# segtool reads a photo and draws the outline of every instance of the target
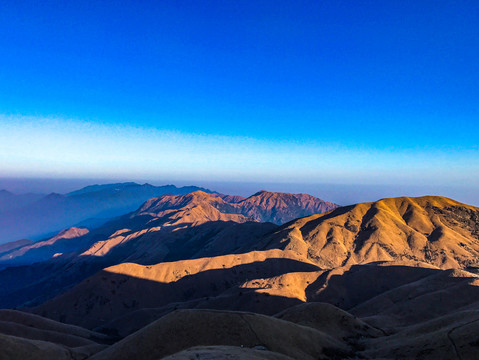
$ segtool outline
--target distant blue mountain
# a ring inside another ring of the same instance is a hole
[[[204,188],[193,186],[177,187],[173,185],[155,186],[148,184],[139,184],[131,182],[99,185],[92,185],[64,195],[55,193],[40,196],[34,195],[27,197],[23,195],[17,195],[4,191],[0,192],[0,207],[0,244],[10,241],[26,238],[35,240],[60,230],[86,221],[90,219],[106,219],[118,216],[135,210],[148,199],[168,194],[181,195],[200,190],[210,193],[213,191]]]
[[[5,190],[0,190],[0,214],[3,212],[8,211],[25,206],[39,200],[45,195],[43,194],[25,194],[17,195]]]
[[[128,187],[135,187],[142,186],[134,182],[125,182],[123,183],[102,184],[100,185],[96,184],[94,185],[90,185],[75,191],[69,192],[71,193],[65,194],[68,196],[72,196],[101,191],[115,190],[119,191],[124,189]],[[161,186],[161,188],[163,188],[170,185],[165,185],[167,186]],[[150,185],[148,184],[143,184],[146,185]],[[172,185],[171,185],[171,186],[176,187]]]

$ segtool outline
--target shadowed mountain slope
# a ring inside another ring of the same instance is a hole
[[[140,309],[161,307],[177,303],[187,302],[194,307],[204,307],[225,308],[239,310],[249,310],[262,313],[272,314],[301,301],[294,295],[295,289],[278,294],[278,298],[265,303],[259,300],[253,288],[249,289],[248,282],[254,279],[266,279],[280,276],[289,273],[314,272],[319,270],[315,265],[300,261],[291,253],[275,250],[266,252],[258,252],[162,263],[151,266],[144,266],[128,263],[113,266],[87,279],[64,294],[36,308],[35,313],[54,319],[76,324],[90,328],[101,326],[115,318]]]
[[[422,359],[426,360],[441,359],[476,359],[479,354],[477,343],[477,332],[479,324],[478,310],[460,310],[388,333],[372,326],[349,313],[324,303],[312,303],[294,306],[272,317],[252,313],[208,310],[178,310],[161,317],[121,340],[109,346],[97,343],[81,345],[84,341],[91,342],[90,333],[97,342],[97,334],[87,330],[62,324],[36,316],[10,311],[14,316],[13,321],[29,317],[34,319],[30,329],[17,328],[18,336],[6,335],[0,320],[0,353],[5,360],[64,359],[190,359],[279,359]],[[32,339],[32,330],[44,323],[49,324],[49,331],[40,330],[35,336],[47,337],[48,341]],[[109,341],[107,337],[99,342]]]
[[[31,314],[12,310],[0,310],[0,358],[3,360],[25,360],[64,359],[69,360],[78,359],[85,359],[97,352],[105,349],[112,340],[103,334],[97,333],[78,327],[57,322]]]
[[[265,351],[262,345],[252,349],[243,347],[214,345],[216,346],[201,346],[193,347],[163,358],[165,360],[185,360],[208,359],[239,360],[245,359],[256,360],[291,360],[293,358],[277,353],[269,351]]]
[[[479,310],[464,312],[457,312],[412,326],[407,327],[400,331],[383,338],[371,339],[363,339],[362,344],[366,349],[359,354],[366,359],[436,359],[447,360],[451,359],[472,360],[479,358]]]
[[[224,224],[218,229],[219,222],[244,223],[254,221],[249,215],[262,221],[266,219],[278,220],[324,210],[324,202],[311,196],[261,192],[249,198],[236,203],[227,203],[221,196],[200,191],[196,191],[185,195],[166,195],[148,200],[135,211],[106,223],[87,234],[87,230],[75,230],[75,227],[64,231],[48,239],[40,241],[0,255],[0,262],[6,265],[23,264],[47,260],[54,256],[80,251],[86,256],[103,256],[111,253],[113,249],[119,257],[115,262],[128,261],[144,263],[152,263],[166,260],[217,255],[238,252],[240,248],[246,252],[252,249],[251,240],[247,244],[239,242],[249,236],[253,239],[274,229],[273,224],[257,225],[248,225],[228,232],[231,239],[218,238],[219,231],[233,226]],[[164,242],[158,242],[157,238],[177,238],[186,231],[175,233],[175,231],[182,230],[195,227],[196,234],[188,232],[187,238],[196,238],[194,246],[171,246]],[[99,192],[122,190],[109,186],[104,190],[94,187],[87,191],[77,193],[73,196],[90,196]],[[201,233],[197,226],[217,221],[216,225],[206,226],[211,230]],[[190,249],[189,255],[184,254],[184,248]],[[122,255],[115,251],[121,247]],[[67,235],[76,231],[77,236]],[[192,254],[192,249],[196,249],[197,255]],[[236,245],[232,246],[235,237]]]
[[[370,359],[422,358],[426,359],[453,358],[456,351],[465,355],[464,359],[473,359],[479,350],[475,348],[477,333],[471,333],[479,320],[479,288],[476,274],[461,270],[443,270],[419,263],[414,266],[407,266],[396,263],[379,263],[347,267],[331,271],[322,271],[312,264],[294,259],[295,255],[277,250],[273,253],[258,252],[249,254],[251,260],[239,259],[237,255],[160,264],[150,267],[128,264],[118,265],[94,276],[65,294],[38,308],[34,312],[55,318],[63,316],[64,320],[92,327],[111,316],[122,315],[102,327],[103,331],[114,329],[116,323],[119,335],[126,336],[119,348],[113,347],[98,355],[98,359],[116,356],[129,347],[149,351],[154,345],[143,341],[156,320],[178,309],[196,309],[251,310],[257,313],[270,314],[279,309],[275,317],[321,332],[346,348],[349,356]],[[213,336],[214,340],[187,341],[188,337],[181,336],[179,348],[170,351],[180,351],[196,345],[239,345],[231,339],[227,332],[221,331],[224,336],[219,339],[210,332],[204,336]],[[266,349],[300,359],[308,356],[280,351],[264,341],[247,346],[267,345]],[[198,325],[178,320],[177,326],[188,325],[200,332],[209,332]],[[229,328],[239,332],[237,323],[228,323]],[[217,269],[210,269],[212,262],[225,261],[216,265]],[[245,261],[254,261],[243,267],[236,264]],[[160,349],[168,346],[161,341],[156,345]],[[336,304],[348,312],[328,304]],[[288,258],[278,258],[287,254]]]
[[[103,268],[124,262],[136,262],[142,264],[155,264],[161,262],[250,251],[263,236],[277,227],[273,224],[252,222],[241,214],[222,213],[208,201],[223,202],[220,198],[211,197],[202,191],[183,196],[167,196],[149,201],[137,211],[114,220],[77,238],[63,239],[66,233],[62,233],[49,240],[36,243],[29,247],[21,248],[8,255],[7,263],[37,260],[49,260],[26,267],[11,267],[0,271],[0,281],[3,286],[0,290],[0,306],[18,306],[28,302],[39,303],[73,285]],[[76,232],[70,229],[67,233]]]
[[[9,310],[5,309],[0,311],[0,321],[4,324],[9,323],[23,326],[38,330],[47,331],[54,333],[62,334],[66,336],[70,336],[90,342],[100,342],[102,343],[110,341],[108,337],[102,334],[76,326],[58,322],[29,313],[15,310]]]
[[[297,359],[330,359],[344,357],[352,350],[346,345],[317,330],[274,318],[250,313],[203,310],[180,310],[165,316],[153,323],[92,357],[91,360],[141,358],[147,360],[160,358],[194,346],[203,345],[224,345],[251,348],[256,346]]]
[[[24,264],[47,260],[58,254],[66,253],[74,251],[88,244],[77,240],[90,232],[88,229],[72,227],[72,228],[61,231],[56,235],[46,240],[30,243],[0,256],[0,263],[7,265],[9,261],[14,261],[15,265]]]
[[[351,342],[363,337],[379,337],[385,335],[379,330],[371,326],[365,322],[347,312],[327,303],[315,302],[310,302],[291,307],[275,315],[276,318],[292,322],[301,325],[310,327],[328,334],[336,339]]]
[[[31,240],[26,239],[22,239],[20,240],[14,241],[3,244],[0,245],[0,256],[2,257],[7,253],[11,252],[21,247],[32,244],[34,242]]]

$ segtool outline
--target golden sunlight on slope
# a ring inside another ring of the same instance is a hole
[[[71,290],[36,308],[35,313],[55,319],[88,327],[99,326],[127,313],[144,308],[157,308],[180,302],[199,302],[194,306],[248,310],[272,314],[294,304],[305,301],[305,289],[309,283],[314,281],[321,272],[319,268],[308,261],[302,261],[292,252],[277,250],[266,251],[162,263],[150,266],[144,266],[131,263],[125,263],[108,268],[82,282]],[[260,301],[265,295],[271,298],[268,302]]]
[[[330,212],[299,219],[280,228],[263,242],[264,248],[281,248],[294,251],[325,268],[332,268],[349,264],[364,263],[378,261],[390,261],[400,259],[426,262],[442,268],[463,267],[477,264],[479,257],[479,209],[442,197],[428,197],[412,198],[405,197],[385,199],[372,203],[364,203],[336,209]]]

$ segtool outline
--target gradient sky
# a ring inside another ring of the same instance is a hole
[[[0,2],[0,177],[21,177],[149,179],[283,183],[387,184],[393,186],[427,186],[431,193],[445,187],[464,186],[477,192],[479,185],[479,1],[340,1],[8,1]]]

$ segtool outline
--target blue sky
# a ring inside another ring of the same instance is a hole
[[[334,1],[40,1],[4,1],[0,5],[0,173],[4,176],[133,179],[154,179],[249,182],[424,185],[431,194],[442,186],[467,186],[478,189],[479,159],[478,135],[479,125],[479,2],[473,1]]]

